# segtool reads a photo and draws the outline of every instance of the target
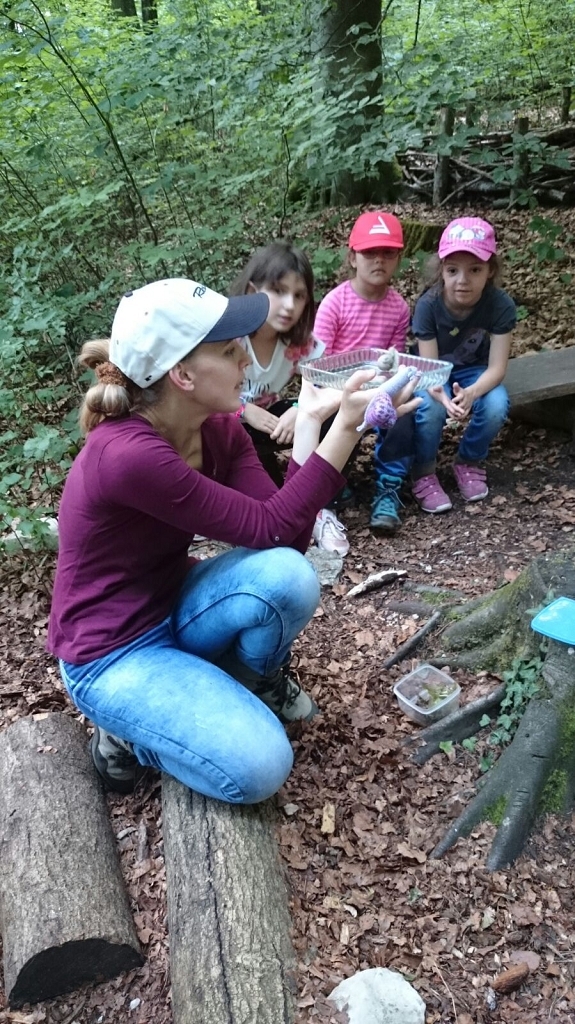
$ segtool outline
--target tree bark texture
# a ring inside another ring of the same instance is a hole
[[[320,27],[321,51],[326,57],[325,89],[330,93],[341,87],[343,69],[351,70],[358,80],[357,89],[347,100],[348,112],[342,121],[340,132],[342,149],[347,150],[360,143],[362,137],[379,115],[377,99],[381,92],[382,80],[382,58],[380,38],[380,26],[382,15],[381,0],[364,0],[352,4],[345,0],[333,0],[322,8]],[[360,164],[355,171],[340,171],[331,183],[331,205],[347,204],[351,205],[386,201],[395,186],[392,165],[382,163],[379,178],[366,178]],[[361,110],[357,107],[367,96],[374,102]],[[358,25],[363,25],[356,34],[352,29]]]
[[[255,806],[230,805],[205,798],[165,775],[163,779],[163,822],[167,878],[169,935],[174,1024],[292,1024],[294,1017],[294,975],[295,961],[291,939],[286,887],[273,832],[274,812],[271,802]]]
[[[437,207],[448,196],[451,186],[450,157],[447,155],[437,155],[433,185],[432,204]],[[455,121],[455,112],[453,108],[449,106],[445,106],[441,108],[440,119],[440,133],[441,137],[451,137],[453,133]]]
[[[6,995],[11,1008],[55,997],[88,982],[102,981],[143,963],[123,884],[114,838],[108,817],[104,795],[86,749],[86,733],[78,722],[60,713],[22,719],[0,734],[0,899]]]
[[[493,820],[498,826],[486,864],[487,870],[498,870],[513,862],[520,853],[537,816],[547,811],[566,813],[575,805],[575,650],[568,645],[550,640],[544,654],[538,693],[528,703],[512,741],[482,781],[475,796],[436,846],[432,855],[439,858],[483,819]],[[436,664],[475,669],[486,667],[499,673],[510,669],[515,659],[531,659],[541,652],[541,637],[530,628],[535,609],[559,596],[575,597],[575,553],[573,549],[535,559],[514,582],[486,596],[449,611],[456,619],[442,634],[444,654],[430,660]],[[504,701],[506,690],[501,686],[491,694],[476,701],[418,734],[407,744],[416,749],[412,759],[421,764],[439,750],[441,742],[462,740],[482,728],[484,714],[494,721]]]

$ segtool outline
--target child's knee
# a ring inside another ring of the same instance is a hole
[[[446,420],[447,416],[447,412],[444,406],[426,393],[423,401],[420,407],[415,412],[416,421],[421,425],[428,427],[434,427],[432,426],[442,427]]]
[[[483,415],[488,422],[492,424],[502,426],[508,416],[510,404],[507,392],[504,387],[498,386],[483,396],[481,400],[483,404]]]

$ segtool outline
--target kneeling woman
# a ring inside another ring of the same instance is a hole
[[[80,418],[88,438],[67,479],[59,513],[60,546],[47,646],[58,656],[64,682],[77,707],[95,723],[92,752],[96,767],[109,787],[128,793],[145,765],[159,768],[203,794],[230,802],[255,803],[276,792],[291,771],[293,753],[281,722],[312,717],[317,708],[289,673],[290,645],[314,613],[320,595],[315,572],[304,557],[316,516],[344,484],[340,472],[354,447],[370,392],[358,390],[370,372],[358,373],[342,393],[302,387],[291,462],[284,486],[279,492],[263,468],[237,414],[248,355],[235,339],[255,332],[267,319],[269,299],[262,293],[228,299],[191,280],[171,279],[147,285],[122,297],[113,324],[111,342],[87,342],[79,363],[95,370],[97,382],[86,394]],[[186,553],[196,532],[236,546],[220,556],[193,564]],[[332,427],[319,444],[320,425],[341,403]]]

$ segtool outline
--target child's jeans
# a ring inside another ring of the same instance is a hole
[[[374,453],[374,466],[376,483],[383,478],[391,477],[403,480],[407,477],[412,462],[415,442],[415,424],[414,415],[410,413],[398,418],[394,426],[387,430],[380,428],[375,429],[376,439]]]
[[[107,655],[80,666],[60,662],[64,682],[76,706],[100,727],[130,742],[140,763],[163,770],[199,793],[233,803],[256,803],[274,794],[286,780],[294,761],[291,747],[279,718],[236,679],[268,675],[288,660],[292,642],[313,615],[319,600],[319,585],[314,570],[302,554],[288,547],[259,551],[238,548],[195,564],[190,570],[171,616],[139,638]],[[224,660],[227,672],[217,667]]]
[[[465,463],[476,463],[486,458],[491,443],[506,420],[509,408],[509,399],[505,387],[500,384],[474,402],[467,425],[459,446],[458,458]],[[426,392],[417,392],[417,396],[423,398],[423,402],[415,411],[415,443],[414,476],[419,477],[435,472],[435,462],[447,413],[446,409]],[[486,368],[481,365],[453,370],[445,387],[446,393],[451,397],[453,384],[457,382],[462,388],[472,385],[482,375]]]

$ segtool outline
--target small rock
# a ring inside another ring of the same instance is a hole
[[[343,568],[343,557],[335,552],[325,551],[314,546],[309,548],[306,553],[306,557],[314,567],[321,586],[329,586],[337,583]]]
[[[129,1008],[131,1011],[136,1009],[140,1006],[141,1002],[141,998],[134,998],[136,999],[132,999],[129,1005]]]
[[[417,992],[399,973],[383,968],[374,968],[359,972],[339,984],[329,996],[329,1000],[335,1004],[338,1010],[345,1009],[349,1017],[349,1024],[425,1024],[425,1003]]]

